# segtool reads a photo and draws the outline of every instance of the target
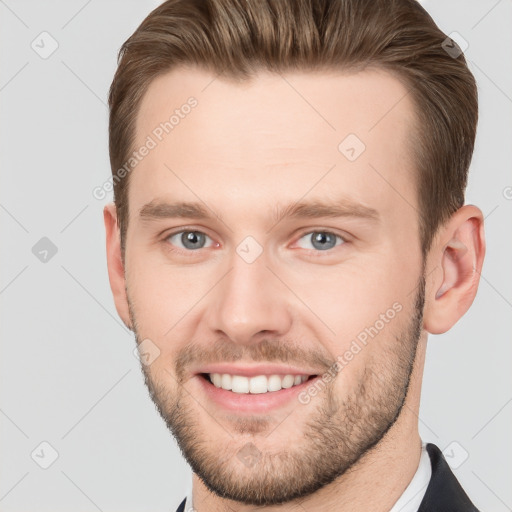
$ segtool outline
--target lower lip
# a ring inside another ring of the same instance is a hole
[[[232,411],[252,413],[264,413],[283,406],[294,400],[298,401],[298,395],[317,380],[320,376],[317,376],[291,388],[284,388],[278,391],[256,394],[247,393],[242,394],[218,388],[207,379],[199,375],[197,377],[206,394],[212,401],[220,406]]]

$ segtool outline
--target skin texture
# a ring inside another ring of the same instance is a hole
[[[198,103],[131,171],[129,191],[129,218],[124,267],[114,204],[104,209],[109,277],[118,314],[134,332],[138,343],[149,338],[160,353],[150,365],[141,365],[152,397],[193,471],[193,503],[197,511],[308,510],[389,510],[407,486],[419,463],[418,413],[427,334],[445,332],[468,310],[476,293],[485,251],[482,211],[471,205],[462,206],[439,230],[425,261],[421,257],[414,167],[407,138],[415,119],[414,108],[401,82],[383,70],[367,70],[354,74],[293,72],[281,76],[262,72],[250,83],[236,84],[195,68],[178,68],[154,80],[143,98],[137,122],[136,147],[192,95]],[[231,413],[214,404],[203,392],[195,371],[207,362],[284,363],[327,371],[364,329],[375,325],[384,313],[388,321],[307,405],[295,401],[267,414]],[[345,199],[376,210],[378,220],[356,217],[278,218],[276,205],[283,208],[300,200],[334,204]],[[209,219],[178,218],[140,219],[139,211],[150,202],[199,201],[213,217]],[[356,134],[366,149],[352,162],[337,147],[348,134]],[[249,264],[236,249],[250,235],[263,251]],[[248,468],[237,455],[251,442],[259,454],[257,463]],[[185,247],[180,230],[206,234]],[[328,243],[312,243],[317,232],[331,233]],[[394,304],[398,310],[391,320],[386,314]]]

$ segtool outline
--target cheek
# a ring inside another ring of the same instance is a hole
[[[128,294],[138,323],[140,334],[162,340],[186,316],[193,313],[193,307],[205,293],[204,286],[205,281],[200,272],[194,272],[166,264],[159,258],[154,258],[149,254],[133,254],[127,269],[127,284]]]
[[[407,295],[414,286],[414,276],[399,271],[400,266],[396,266],[392,258],[387,259],[380,255],[375,254],[362,258],[356,258],[336,266],[316,266],[310,265],[308,271],[287,275],[287,282],[311,311],[335,332],[335,337],[339,341],[350,339],[366,328],[372,325],[396,303],[403,305],[405,300],[410,300]]]

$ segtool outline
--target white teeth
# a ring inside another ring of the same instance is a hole
[[[294,376],[292,375],[286,375],[282,380],[282,387],[285,388],[289,388],[293,386],[294,384]]]
[[[250,393],[256,394],[257,393],[266,393],[268,390],[267,377],[263,375],[255,377],[249,379],[245,379],[249,381],[249,387]]]
[[[222,379],[220,374],[212,374],[211,377],[213,382],[216,387],[221,387],[221,381]]]
[[[231,379],[231,390],[236,393],[249,393],[250,385],[249,379],[245,377],[236,375],[234,375]]]
[[[232,389],[232,382],[231,375],[227,374],[222,374],[221,379],[220,378],[218,387],[222,387],[223,389],[230,390]]]
[[[277,375],[273,375],[268,378],[268,391],[277,391],[281,390],[282,386],[281,385],[281,378]]]
[[[226,390],[232,390],[234,393],[245,394],[249,393],[254,394],[258,394],[275,391],[301,384],[308,379],[308,375],[293,375],[289,374],[282,377],[279,375],[273,375],[269,376],[261,375],[249,378],[244,376],[226,374],[212,373],[209,376],[214,385],[218,388],[222,388]]]

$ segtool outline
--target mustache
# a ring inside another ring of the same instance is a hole
[[[243,360],[248,363],[282,363],[300,366],[310,366],[323,368],[327,371],[335,361],[329,354],[320,352],[318,342],[311,343],[316,349],[307,349],[302,345],[298,345],[294,342],[287,342],[280,340],[263,339],[262,341],[249,344],[238,344],[224,338],[220,338],[209,344],[205,345],[192,341],[180,350],[175,361],[175,373],[180,381],[185,377],[188,368],[201,365],[225,363],[232,363]]]

